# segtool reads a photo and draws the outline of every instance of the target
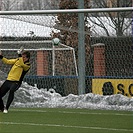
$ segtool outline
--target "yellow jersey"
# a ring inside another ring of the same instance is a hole
[[[22,82],[24,76],[28,71],[30,69],[30,65],[29,61],[24,63],[23,60],[23,58],[21,57],[14,59],[8,59],[4,57],[2,59],[3,63],[11,65],[13,65],[11,69],[8,74],[7,80],[14,81],[18,81]]]

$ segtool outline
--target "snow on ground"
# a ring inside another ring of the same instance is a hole
[[[58,93],[55,92],[54,89],[47,90],[45,89],[39,89],[36,87],[31,86],[26,83],[23,83],[19,90],[16,92],[14,102],[13,100],[12,106],[15,107],[35,107],[54,108],[79,108],[92,109],[111,110],[122,110],[133,111],[133,98],[131,98],[118,94],[107,96],[98,95],[91,93],[86,94],[82,95],[76,95],[70,94],[67,96],[62,96]],[[4,96],[4,102],[7,98],[7,94],[5,98]],[[1,82],[2,84],[2,81]]]

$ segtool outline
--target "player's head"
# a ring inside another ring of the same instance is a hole
[[[25,51],[22,53],[23,61],[25,62],[29,60],[30,58],[30,52],[29,51]]]

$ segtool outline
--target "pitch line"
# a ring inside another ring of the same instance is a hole
[[[93,115],[113,115],[120,116],[118,115],[123,116],[133,116],[133,114],[129,114],[117,113],[95,113],[91,112],[93,113],[87,112],[79,112],[65,111],[58,111],[54,112],[56,111],[52,111],[38,110],[23,110],[19,109],[21,110],[17,109],[10,109],[13,111],[17,111],[24,112],[22,111],[27,112],[33,112],[44,113],[48,113],[46,112],[51,113],[58,113],[71,114],[80,114]]]
[[[60,127],[69,128],[73,128],[88,129],[99,130],[103,130],[118,131],[133,132],[133,130],[131,129],[123,129],[109,128],[97,127],[93,127],[79,126],[74,126],[66,125],[52,124],[43,124],[39,123],[41,124],[33,123],[23,123],[9,122],[0,122],[0,124],[7,125],[23,125],[34,126],[38,126],[53,127]]]

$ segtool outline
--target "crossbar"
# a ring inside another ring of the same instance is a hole
[[[52,41],[50,40],[45,40],[41,41],[0,41],[0,44],[34,44],[38,43],[43,44],[48,43],[52,43]]]
[[[31,15],[38,14],[50,14],[65,13],[87,13],[85,12],[90,13],[105,12],[119,12],[124,11],[122,12],[127,11],[133,11],[133,7],[120,7],[118,8],[101,8],[85,9],[70,9],[54,10],[32,10],[16,11],[0,11],[0,15],[29,15],[33,14]]]

